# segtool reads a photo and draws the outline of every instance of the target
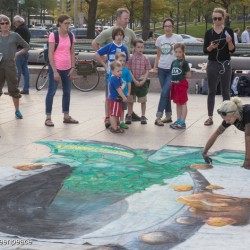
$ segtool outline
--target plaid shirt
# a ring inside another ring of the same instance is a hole
[[[128,62],[128,67],[131,71],[135,78],[138,80],[143,76],[145,75],[146,71],[151,69],[151,65],[148,58],[144,55],[143,54],[141,55],[133,54],[130,58]]]

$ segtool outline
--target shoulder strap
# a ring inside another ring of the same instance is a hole
[[[60,32],[57,31],[53,32],[55,37],[55,47],[54,51],[56,51],[57,48],[59,43],[59,33]]]
[[[72,48],[73,40],[73,35],[69,30],[68,33],[70,40],[71,46]]]

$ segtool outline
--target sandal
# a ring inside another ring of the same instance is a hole
[[[64,119],[63,123],[74,124],[78,124],[79,122],[71,117],[70,115],[68,118],[64,118]]]
[[[45,121],[45,125],[51,127],[55,126],[54,125],[54,124],[51,119],[52,118],[47,118]]]
[[[113,133],[124,133],[124,130],[120,128],[114,129],[111,127],[108,129]]]
[[[212,118],[208,118],[204,123],[205,126],[209,126],[213,125],[213,119]]]

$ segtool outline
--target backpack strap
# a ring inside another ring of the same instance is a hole
[[[55,52],[57,48],[59,43],[59,33],[60,32],[57,31],[53,32],[55,37],[55,46],[54,50]]]
[[[72,32],[68,31],[68,33],[70,40],[71,46],[72,48],[73,40],[73,36]]]

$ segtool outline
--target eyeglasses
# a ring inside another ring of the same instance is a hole
[[[216,20],[221,21],[222,21],[222,17],[213,17],[213,19],[212,17],[213,21],[218,21]]]
[[[228,112],[217,110],[218,114],[222,116],[227,116],[228,114],[232,114],[236,112],[237,111],[228,111]]]
[[[0,25],[9,25],[9,22],[1,22]]]

